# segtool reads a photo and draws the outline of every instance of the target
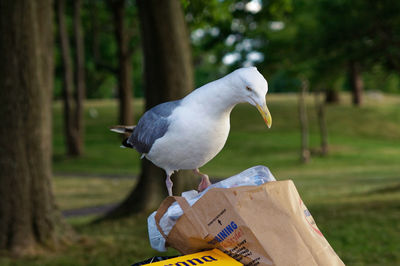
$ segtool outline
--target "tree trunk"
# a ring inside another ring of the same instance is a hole
[[[304,163],[308,163],[310,159],[309,141],[308,122],[307,112],[306,105],[306,96],[308,89],[308,81],[304,80],[303,79],[301,87],[301,90],[299,94],[299,118],[301,130],[301,161]]]
[[[338,91],[332,88],[328,88],[325,93],[325,102],[329,104],[339,103],[340,101],[340,96]]]
[[[362,78],[361,72],[361,68],[359,63],[354,61],[350,61],[349,64],[349,77],[350,85],[352,93],[352,101],[353,105],[360,106],[362,105],[363,100],[362,95],[363,97],[364,84]]]
[[[119,206],[112,210],[99,220],[106,219],[113,219],[122,217],[144,211],[153,211],[158,208],[161,201],[168,196],[167,190],[165,184],[165,174],[164,170],[153,165],[151,162],[144,158],[141,163],[142,171],[138,178],[138,182],[135,187]]]
[[[95,94],[99,87],[102,86],[109,76],[102,72],[104,70],[109,72],[113,75],[117,76],[117,68],[113,66],[110,62],[103,62],[101,57],[100,40],[100,33],[103,29],[102,24],[99,17],[102,9],[103,9],[101,1],[88,1],[87,4],[88,15],[90,23],[87,27],[90,37],[87,44],[90,48],[89,55],[93,61],[93,67],[92,71],[88,72],[88,82],[90,82],[90,86],[88,86],[87,95],[91,95]]]
[[[0,61],[4,63],[0,65],[0,118],[2,122],[0,131],[0,250],[12,255],[20,256],[27,254],[33,254],[44,247],[55,249],[64,238],[66,226],[54,203],[51,184],[51,149],[52,145],[51,134],[51,102],[53,79],[53,51],[52,4],[50,0],[34,1],[10,0],[0,2]]]
[[[160,0],[137,0],[141,24],[142,46],[144,50],[144,57],[145,69],[144,73],[146,105],[147,110],[156,105],[166,101],[175,100],[181,98],[189,93],[193,88],[193,74],[191,54],[189,43],[189,39],[182,8],[179,0],[172,0],[168,1]],[[154,210],[167,195],[167,191],[165,183],[166,175],[164,171],[143,158],[142,169],[137,186],[119,207],[109,214],[108,217],[118,217],[141,211]],[[192,182],[193,178],[182,178],[185,172],[181,171],[177,174],[173,175],[174,189],[175,195],[185,187],[182,181]],[[192,183],[191,188],[197,187]]]
[[[123,125],[132,125],[133,121],[132,104],[131,105],[132,97],[132,53],[129,48],[129,44],[131,38],[127,32],[125,24],[125,0],[110,0],[113,13],[114,21],[114,26],[115,36],[117,41],[118,51],[118,68],[117,72],[118,80],[119,108],[119,123]]]
[[[317,112],[317,116],[320,134],[320,153],[323,157],[324,156],[328,154],[328,138],[326,122],[325,111],[324,103],[320,100],[320,95],[319,97],[320,92],[319,90],[315,90],[315,103]]]
[[[74,105],[73,96],[74,85],[73,70],[69,40],[67,28],[65,20],[65,0],[58,0],[57,3],[57,13],[59,32],[60,43],[63,67],[63,90],[64,112],[64,128],[67,152],[68,155],[75,156],[79,154],[79,145],[77,141],[77,133],[75,127]]]
[[[85,96],[85,72],[84,43],[81,22],[81,17],[80,12],[82,3],[81,0],[73,0],[73,7],[74,40],[75,48],[75,68],[73,65],[66,22],[65,21],[65,0],[59,0],[57,3],[57,13],[63,68],[63,85],[64,91],[63,95],[64,99],[64,126],[67,150],[67,154],[71,156],[78,156],[82,154],[84,148],[83,139],[84,135],[83,114],[83,104]]]
[[[76,133],[76,142],[75,140],[76,148],[76,155],[80,155],[83,154],[84,144],[84,125],[83,121],[84,109],[83,103],[85,98],[86,89],[85,74],[85,64],[84,45],[84,41],[82,29],[81,16],[81,12],[82,0],[74,0],[74,13],[73,17],[74,23],[75,50],[75,90],[76,88],[75,97],[75,103],[76,101],[75,110],[74,126]]]

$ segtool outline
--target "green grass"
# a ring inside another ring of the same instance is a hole
[[[90,176],[56,176],[54,179],[54,193],[57,198],[57,202],[60,209],[65,210],[75,209],[103,205],[120,201],[123,196],[127,194],[135,182],[134,178],[119,177],[117,178],[102,178]]]
[[[227,177],[255,165],[262,164],[268,166],[277,179],[293,179],[301,195],[327,239],[344,262],[349,265],[400,265],[400,96],[386,96],[379,100],[366,97],[365,105],[359,108],[351,106],[348,95],[342,96],[343,104],[328,106],[326,110],[328,125],[330,152],[327,157],[313,156],[310,164],[304,165],[299,162],[300,139],[296,95],[271,95],[267,99],[273,118],[273,126],[269,131],[254,107],[239,104],[232,113],[231,132],[227,143],[222,152],[201,170],[213,177]],[[115,101],[88,101],[86,108],[86,138],[85,155],[78,159],[65,158],[62,132],[61,105],[57,102],[54,107],[54,184],[56,197],[61,210],[116,202],[124,198],[134,184],[134,178],[139,172],[139,155],[129,149],[119,149],[120,137],[108,131],[108,127],[116,123],[117,107]],[[0,265],[128,265],[159,253],[152,250],[147,239],[146,214],[117,221],[91,225],[92,216],[67,219],[83,237],[79,243],[64,250],[53,254],[20,260],[0,259]],[[310,143],[313,148],[318,148],[319,138],[312,96],[308,100],[310,127]],[[134,102],[137,115],[143,106],[142,102]],[[171,249],[168,254],[177,254]],[[94,112],[98,112],[96,117],[91,116]]]
[[[100,174],[105,174],[118,176],[123,175],[132,175],[139,172],[139,155],[127,149],[119,149],[121,137],[116,134],[109,131],[109,127],[117,124],[117,106],[115,101],[109,100],[103,100],[101,101],[90,101],[86,104],[85,117],[85,154],[80,158],[68,158],[65,154],[65,148],[63,134],[62,106],[60,102],[55,103],[54,110],[54,121],[53,125],[54,131],[54,171],[59,173]],[[137,111],[141,110],[143,106],[143,102],[135,102],[134,107]]]

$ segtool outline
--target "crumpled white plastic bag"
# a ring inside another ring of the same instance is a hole
[[[238,174],[211,185],[207,189],[200,193],[194,190],[183,192],[182,195],[188,202],[190,206],[191,206],[206,193],[210,188],[228,188],[240,186],[257,186],[272,181],[276,181],[270,170],[265,166],[258,165],[248,169]],[[149,239],[152,248],[158,251],[163,252],[167,250],[165,246],[165,239],[158,230],[155,221],[155,216],[156,212],[154,212],[147,218],[148,226]],[[174,202],[168,209],[160,221],[160,226],[167,236],[183,212],[177,202]]]

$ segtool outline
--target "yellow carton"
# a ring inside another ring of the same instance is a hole
[[[221,251],[217,249],[213,249],[213,250],[196,253],[179,257],[158,262],[151,263],[145,265],[158,266],[193,266],[197,265],[206,266],[210,265],[215,266],[238,266],[243,264],[233,259]]]

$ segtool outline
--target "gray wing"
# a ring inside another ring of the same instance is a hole
[[[130,137],[127,139],[127,143],[129,144],[139,152],[143,154],[149,152],[154,142],[158,139],[165,135],[167,131],[170,124],[170,120],[169,117],[172,113],[174,109],[180,105],[181,100],[164,103],[156,106],[149,110],[142,116]]]

